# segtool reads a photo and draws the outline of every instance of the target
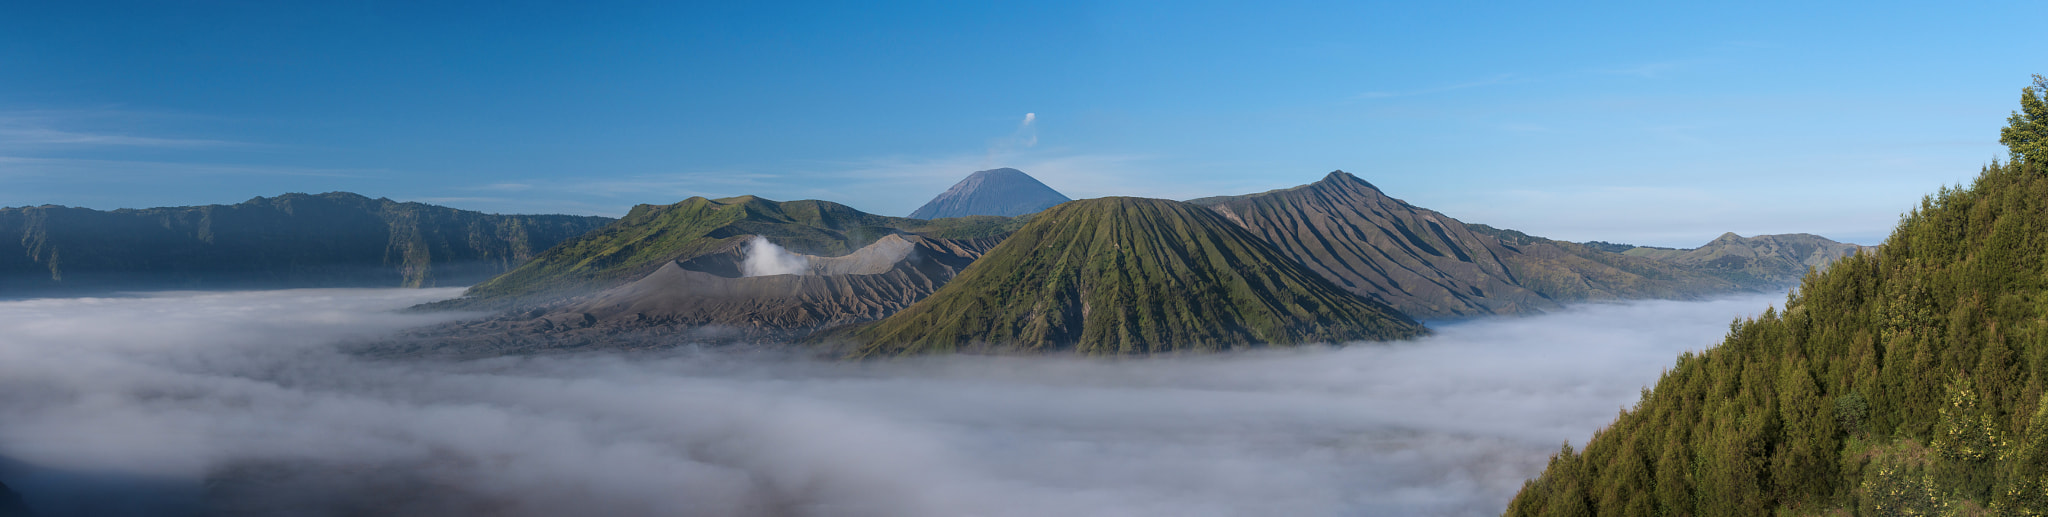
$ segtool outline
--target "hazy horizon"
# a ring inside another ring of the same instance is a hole
[[[1251,5],[1064,2],[941,5],[451,4],[180,4],[90,2],[10,3],[0,16],[0,182],[0,206],[56,204],[104,209],[225,203],[289,192],[344,191],[493,212],[619,215],[634,204],[667,204],[694,195],[830,200],[882,215],[904,215],[973,170],[1015,166],[1074,198],[1126,195],[1175,199],[1249,193],[1307,183],[1334,169],[1354,172],[1399,198],[1461,219],[1563,240],[1691,247],[1728,231],[1746,235],[1806,232],[1871,245],[1927,192],[1966,181],[2001,152],[1995,132],[2027,78],[2028,21],[2048,12],[2035,2],[1871,8],[1867,4],[1513,5],[1293,3]]]

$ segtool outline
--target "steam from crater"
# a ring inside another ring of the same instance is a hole
[[[808,270],[809,262],[805,256],[792,253],[760,236],[754,236],[746,245],[741,266],[743,276],[748,277],[789,274],[803,274]]]

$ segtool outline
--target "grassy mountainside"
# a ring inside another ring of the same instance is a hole
[[[917,232],[945,238],[970,238],[1004,234],[1017,224],[1008,218],[981,217],[932,221],[872,215],[832,202],[812,200],[778,202],[751,196],[716,199],[693,197],[671,205],[638,205],[615,224],[561,244],[515,270],[477,285],[448,306],[483,306],[585,293],[616,287],[643,277],[670,262],[735,250],[751,235],[761,235],[797,253],[825,256],[844,255],[892,233]]]
[[[1642,257],[1685,267],[1747,285],[1790,284],[1797,282],[1811,268],[1823,268],[1840,258],[1863,250],[1862,246],[1834,241],[1812,234],[1763,235],[1745,238],[1733,233],[1727,233],[1702,246],[1688,250],[1647,247],[1632,247],[1620,252],[1626,255]]]
[[[1966,189],[1944,189],[1908,215],[1880,248],[1843,259],[1825,271],[1807,276],[1783,309],[1734,323],[1722,345],[1683,357],[1639,401],[1577,452],[1567,447],[1513,500],[1509,515],[2041,515],[2048,510],[2048,347],[2048,177],[2035,162],[1991,166]]]
[[[1751,287],[1654,260],[1621,255],[1585,245],[1534,237],[1514,231],[1469,224],[1391,197],[1367,182],[1340,170],[1313,184],[1258,194],[1197,199],[1190,202],[1211,207],[1330,281],[1354,293],[1387,303],[1406,313],[1425,318],[1456,317],[1537,312],[1577,301],[1637,298],[1684,298]]]
[[[837,336],[861,343],[854,356],[879,356],[973,350],[1031,352],[1069,350],[1092,355],[1142,354],[1188,350],[1211,351],[1263,344],[1406,338],[1426,333],[1420,325],[1389,307],[1342,291],[1214,212],[1190,204],[1165,200],[1114,197],[1069,202],[1041,213],[929,297],[881,321]]]
[[[236,204],[103,211],[55,206],[0,208],[0,241],[20,247],[0,255],[0,289],[7,293],[26,294],[81,289],[230,288],[463,285],[507,271],[553,245],[609,223],[609,218],[554,215],[495,215],[337,192],[317,195],[289,194]]]

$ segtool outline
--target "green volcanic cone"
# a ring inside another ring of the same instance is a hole
[[[1094,355],[1224,350],[1256,345],[1398,339],[1427,333],[1418,323],[1388,306],[1347,293],[1289,259],[1279,251],[1208,209],[1170,200],[1116,197],[1069,202],[1045,211],[929,297],[889,318],[836,336],[857,342],[856,357],[970,350],[1005,352],[1073,351]]]

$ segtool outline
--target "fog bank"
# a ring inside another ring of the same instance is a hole
[[[450,317],[384,312],[457,293],[439,289],[168,293],[144,297],[0,301],[0,457],[0,478],[46,515],[175,510],[331,515],[364,512],[404,515],[967,516],[1497,515],[1513,492],[1565,439],[1579,445],[1685,351],[1709,347],[1726,332],[1729,320],[1784,300],[1780,295],[1712,301],[1590,305],[1547,316],[1485,320],[1438,327],[1438,335],[1417,342],[1141,360],[951,357],[866,364],[828,363],[733,349],[687,349],[659,357],[591,355],[423,363],[362,361],[334,353],[331,344]],[[111,507],[108,492],[148,495]]]

